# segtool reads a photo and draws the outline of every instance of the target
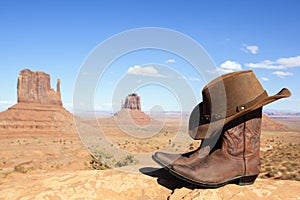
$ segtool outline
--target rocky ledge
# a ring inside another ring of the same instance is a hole
[[[259,179],[252,185],[246,186],[240,186],[232,184],[216,189],[193,189],[189,186],[184,185],[184,183],[168,174],[165,170],[161,169],[154,172],[146,172],[150,169],[140,169],[141,173],[127,173],[116,170],[92,171],[82,171],[58,173],[32,174],[23,175],[15,173],[8,176],[4,179],[0,180],[0,199],[93,199],[156,199],[167,199],[171,200],[182,199],[271,199],[300,199],[300,181]]]

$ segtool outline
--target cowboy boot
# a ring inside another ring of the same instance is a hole
[[[153,155],[153,159],[159,164],[163,167],[165,167],[170,168],[168,167],[172,164],[185,165],[189,165],[193,163],[198,162],[205,158],[208,154],[209,156],[210,148],[209,146],[206,146],[202,148],[201,147],[193,151],[182,154],[174,154],[161,152],[157,152]]]
[[[182,154],[174,154],[161,152],[157,152],[152,156],[153,160],[154,160],[163,167],[165,167],[169,168],[171,164],[186,165],[190,165],[193,163],[199,162],[207,156],[208,156],[210,152],[219,147],[217,147],[219,143],[219,139],[221,131],[219,131],[219,133],[214,135],[208,138],[202,137],[202,141],[200,147],[193,151]],[[200,118],[203,108],[202,104],[198,104],[200,105],[196,105],[191,114],[189,120],[189,131],[196,129],[199,127]],[[217,144],[216,143],[217,140]]]
[[[217,149],[204,159],[199,162],[196,162],[191,165],[181,165],[175,164],[171,166],[171,173],[186,181],[196,185],[207,187],[219,187],[229,183],[238,183],[242,185],[252,184],[255,180],[259,173],[260,167],[260,160],[259,156],[262,108],[256,110],[228,123],[225,127],[222,137],[222,145],[221,149]]]
[[[182,154],[176,154],[160,152],[156,152],[152,157],[155,161],[163,167],[165,167],[169,168],[172,164],[185,165],[191,165],[195,163],[199,162],[207,156],[209,155],[209,153],[214,151],[215,149],[220,148],[219,141],[215,146],[215,141],[218,141],[219,134],[214,137],[205,139],[202,140],[200,147],[193,151]]]

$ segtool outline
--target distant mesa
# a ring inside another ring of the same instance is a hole
[[[126,95],[125,102],[122,101],[121,106],[121,110],[114,115],[114,117],[115,121],[119,124],[133,125],[137,125],[141,126],[148,125],[151,123],[151,118],[141,110],[141,98],[136,93],[132,93],[127,96]]]
[[[122,109],[128,109],[135,110],[133,109],[141,110],[141,107],[140,96],[139,96],[135,93],[131,93],[133,94],[129,94],[125,99],[125,101],[124,105],[122,100]]]
[[[265,114],[263,114],[262,119],[262,129],[268,131],[288,131],[289,129],[289,127],[276,121],[269,117]]]
[[[9,108],[5,111],[0,113],[0,130],[19,131],[49,131],[70,132],[74,132],[75,128],[73,120],[73,115],[65,109],[62,105],[60,87],[60,81],[58,78],[56,92],[51,88],[50,81],[50,75],[43,72],[33,72],[28,69],[24,69],[19,74],[17,87],[18,103]]]
[[[50,75],[46,73],[37,71],[37,72],[30,71],[29,69],[23,69],[18,76],[17,93],[18,103],[9,108],[5,111],[0,113],[0,131],[39,131],[72,132],[77,131],[74,123],[73,115],[64,108],[61,100],[60,79],[57,80],[56,91],[51,88],[50,79]],[[113,117],[116,123],[126,125],[136,125],[143,126],[157,124],[161,123],[153,119],[142,111],[141,97],[136,93],[132,93],[125,97],[125,101],[122,101],[121,106],[121,110],[114,115]],[[264,115],[263,118],[262,128],[265,130],[279,131],[286,131],[290,129],[287,126],[283,125]]]

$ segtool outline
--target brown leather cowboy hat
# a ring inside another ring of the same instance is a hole
[[[274,101],[291,96],[291,92],[286,88],[283,89],[275,95],[269,96],[260,83],[252,70],[245,70],[247,71],[242,71],[225,74],[213,80],[204,87],[202,91],[202,95],[203,101],[195,107],[191,114],[189,122],[189,133],[192,138],[197,139],[202,139],[211,137],[217,132],[222,130],[223,126],[229,122]]]

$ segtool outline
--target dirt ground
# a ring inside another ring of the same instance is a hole
[[[84,162],[88,162],[90,158],[89,154],[83,146],[80,141],[77,134],[64,134],[53,132],[2,132],[0,135],[0,178],[4,178],[12,174],[24,174],[41,173],[53,171],[68,171],[81,170],[85,169]]]
[[[20,176],[26,176],[26,174],[37,174],[49,172],[73,171],[91,169],[90,163],[91,157],[89,153],[83,145],[77,133],[38,132],[0,132],[0,181],[8,178],[15,179]],[[294,127],[291,131],[280,132],[263,130],[261,136],[261,178],[300,180],[300,131]],[[174,119],[170,119],[166,120],[163,128],[154,135],[142,138],[134,137],[123,132],[108,120],[101,118],[101,128],[114,146],[133,153],[150,153],[159,150],[163,147],[170,145],[179,152],[192,150],[199,146],[199,141],[191,143],[190,139],[173,142],[172,141],[176,136],[176,134],[186,134],[180,132],[178,120]],[[280,121],[289,125],[293,123],[298,124],[300,121]]]

